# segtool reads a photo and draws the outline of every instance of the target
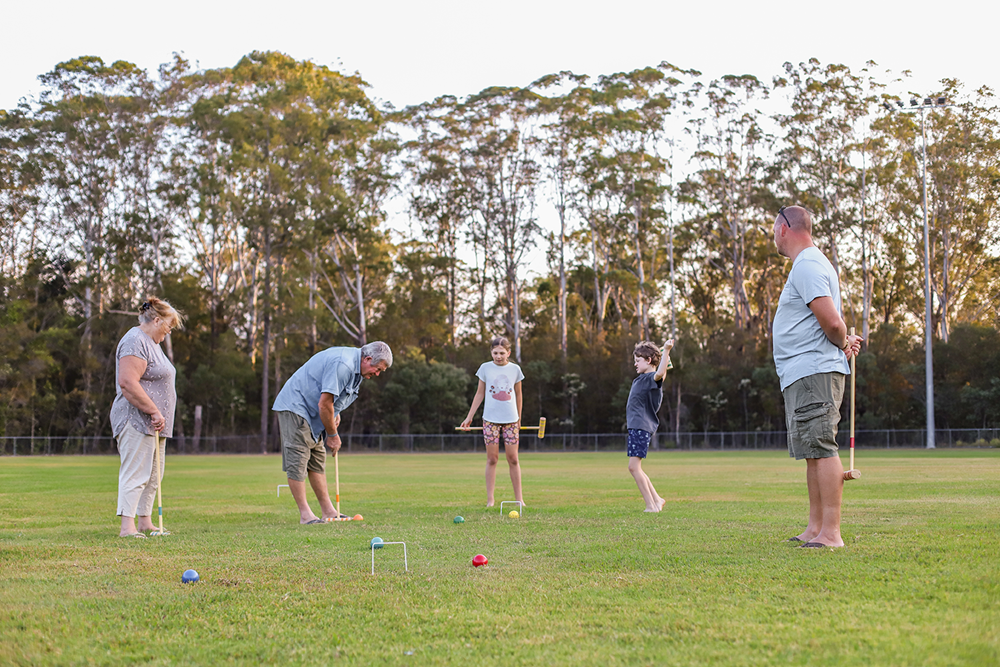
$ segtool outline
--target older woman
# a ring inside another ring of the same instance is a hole
[[[172,436],[176,400],[175,369],[159,346],[172,329],[182,326],[182,315],[167,302],[150,296],[140,308],[139,325],[127,331],[118,344],[116,372],[117,392],[109,415],[121,457],[117,514],[121,517],[120,537],[146,538],[142,531],[155,531],[151,516],[160,476],[154,465],[155,433],[160,433],[159,461],[162,466],[165,449],[164,438]],[[135,516],[140,519],[136,527]]]

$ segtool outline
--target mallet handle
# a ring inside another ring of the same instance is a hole
[[[856,358],[853,354],[850,361],[851,373],[851,393],[850,416],[850,469],[854,471],[854,456],[855,434],[855,411],[856,369]],[[855,335],[855,329],[853,326],[850,330],[850,335]]]
[[[161,458],[159,455],[160,447],[160,440],[159,431],[155,431],[154,463],[157,468],[158,479],[157,490],[158,516],[158,522],[159,532],[162,536],[163,531],[162,514],[162,486],[163,468]]]
[[[339,458],[338,453],[334,452],[335,472],[335,500],[336,504],[335,508],[337,512],[338,517],[340,516],[339,495]]]
[[[534,430],[538,431],[538,438],[544,438],[546,426],[546,418],[541,416],[539,426],[520,426],[519,430]],[[459,431],[482,431],[484,427],[472,427],[464,428],[460,427],[454,427],[454,430]]]

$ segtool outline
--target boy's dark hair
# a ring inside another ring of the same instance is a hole
[[[510,343],[506,337],[501,336],[497,336],[492,339],[490,345],[490,350],[498,346],[502,347],[510,353],[511,351],[511,347]]]
[[[661,354],[660,347],[651,341],[641,341],[634,346],[633,356],[644,358],[654,367],[659,365],[661,358]]]

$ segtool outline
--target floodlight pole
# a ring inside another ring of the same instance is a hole
[[[922,142],[923,228],[924,252],[925,330],[925,371],[926,409],[926,449],[935,449],[935,422],[933,372],[932,334],[932,305],[931,301],[929,229],[927,207],[927,170],[925,120],[925,111],[926,105],[921,104],[920,108]]]
[[[935,438],[934,392],[933,381],[933,361],[932,344],[933,340],[932,317],[932,302],[930,278],[930,262],[929,229],[927,206],[927,169],[925,115],[927,109],[955,106],[942,97],[938,97],[936,102],[928,97],[919,105],[916,98],[911,99],[909,109],[903,107],[901,101],[896,102],[900,111],[920,111],[922,147],[922,201],[923,223],[925,315],[925,380],[926,402],[926,449],[936,449]],[[890,112],[895,109],[886,101],[883,105]]]

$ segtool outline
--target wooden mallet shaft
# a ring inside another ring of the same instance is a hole
[[[546,427],[546,418],[541,416],[538,426],[521,426],[519,430],[538,430],[537,437],[540,438],[544,438]],[[479,431],[483,430],[483,427],[469,427],[464,429],[460,426],[453,429],[457,431]]]
[[[337,452],[334,453],[335,473],[335,507],[338,518],[341,516],[339,501],[340,503],[339,484],[339,457]]]
[[[850,388],[850,436],[849,440],[850,452],[850,469],[844,472],[844,481],[858,479],[862,476],[859,470],[854,469],[855,424],[855,401],[856,357],[852,354],[850,362],[851,373]],[[851,335],[855,335],[855,329],[853,326],[850,330]]]
[[[158,521],[158,531],[162,536],[163,532],[163,524],[162,520],[163,516],[162,505],[162,483],[163,471],[162,460],[159,454],[160,448],[160,440],[159,431],[155,431],[154,465],[157,469],[158,482],[157,487]]]

